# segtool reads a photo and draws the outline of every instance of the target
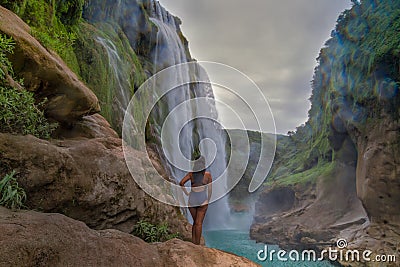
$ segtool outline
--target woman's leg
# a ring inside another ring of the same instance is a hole
[[[205,205],[196,208],[196,217],[194,220],[193,228],[192,229],[192,233],[194,233],[194,238],[193,243],[199,245],[200,243],[202,231],[202,227],[203,221],[205,217],[208,206],[209,205]]]
[[[189,210],[193,219],[192,234],[192,242],[195,243],[196,238],[195,238],[196,236],[194,224],[195,224],[197,212],[197,208],[195,207],[189,207]]]

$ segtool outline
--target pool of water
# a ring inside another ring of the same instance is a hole
[[[244,230],[215,230],[211,231],[204,231],[203,234],[206,241],[206,247],[214,248],[233,253],[237,255],[245,257],[263,266],[284,267],[330,267],[335,266],[327,261],[290,261],[287,253],[288,262],[280,261],[275,257],[272,261],[267,259],[264,261],[260,261],[257,257],[257,253],[261,250],[265,251],[265,244],[257,243],[253,240],[250,240],[248,231]],[[272,246],[268,245],[267,249],[268,253],[272,250],[279,250],[279,246]],[[264,258],[264,252],[259,255]]]

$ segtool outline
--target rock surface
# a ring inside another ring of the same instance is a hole
[[[394,121],[388,114],[384,114],[379,123],[370,123],[364,127],[369,130],[362,133],[363,134],[352,133],[353,138],[357,140],[358,154],[357,177],[357,193],[367,211],[371,221],[379,223],[392,225],[400,229],[400,196],[399,192],[400,188],[400,122]]]
[[[398,266],[400,251],[400,197],[399,193],[400,185],[400,161],[400,124],[398,120],[393,120],[393,117],[382,110],[379,121],[371,121],[367,123],[362,131],[356,129],[350,131],[350,135],[356,142],[358,151],[356,180],[357,190],[357,194],[363,205],[371,223],[362,228],[352,228],[341,231],[340,236],[346,239],[349,244],[347,249],[370,250],[377,254],[396,255],[397,259],[397,263],[391,264],[388,263],[384,266]],[[369,263],[369,266],[383,266],[379,263]]]
[[[355,162],[348,160],[354,156],[355,148],[348,136],[336,153],[338,160],[329,175],[317,178],[317,184],[299,184],[295,186],[270,188],[261,193],[257,205],[255,221],[251,230],[251,236],[259,241],[276,243],[283,247],[301,249],[320,248],[327,244],[335,244],[337,237],[342,229],[355,225],[360,226],[369,221],[360,201],[356,196],[355,185]]]
[[[107,122],[100,116],[96,115],[88,117],[76,124],[76,128],[70,129],[71,135],[76,137],[71,139],[44,141],[31,136],[16,136],[8,134],[0,134],[0,175],[3,176],[13,170],[17,171],[19,183],[25,188],[28,198],[27,206],[40,211],[61,213],[84,222],[91,228],[100,229],[114,228],[128,233],[132,232],[134,226],[138,220],[143,219],[156,224],[167,222],[172,232],[179,232],[185,240],[191,240],[191,227],[178,208],[164,204],[150,197],[138,187],[126,166],[122,149],[121,141],[111,129],[99,131],[99,129],[107,128]],[[155,173],[155,169],[142,161],[147,157],[143,152],[132,151],[137,177],[144,177]],[[76,133],[83,132],[81,137]],[[63,135],[69,135],[66,130]],[[90,139],[84,136],[96,137]]]
[[[102,230],[98,231],[90,229],[83,223],[59,214],[46,214],[30,211],[13,212],[0,206],[0,266],[141,266],[145,267],[162,266],[259,266],[245,258],[226,253],[218,250],[195,245],[191,243],[176,239],[161,243],[148,244],[139,238],[116,230]]]
[[[70,122],[80,118],[84,115],[89,115],[100,111],[100,107],[97,98],[94,93],[81,82],[78,78],[55,53],[46,49],[30,34],[31,30],[19,17],[10,11],[0,6],[0,31],[12,37],[15,42],[15,47],[14,52],[10,57],[15,72],[19,77],[24,79],[24,85],[29,91],[33,91],[38,99],[42,99],[47,98],[46,109],[46,114],[53,119],[60,122]]]
[[[335,132],[330,138],[332,146],[335,151],[336,165],[330,175],[318,178],[315,186],[309,185],[271,188],[263,191],[257,203],[255,221],[251,229],[251,237],[259,241],[270,243],[276,243],[285,248],[307,249],[312,248],[320,250],[327,247],[336,247],[337,239],[346,239],[348,245],[346,249],[362,251],[371,250],[374,256],[378,254],[394,255],[398,258],[400,254],[399,244],[400,240],[400,198],[398,191],[400,187],[398,161],[400,157],[399,140],[400,124],[393,120],[391,116],[382,112],[380,121],[372,120],[362,129],[352,128],[347,132],[340,134]],[[347,266],[384,266],[376,262],[365,263],[359,262],[340,262]],[[385,263],[385,266],[397,266],[396,263]]]

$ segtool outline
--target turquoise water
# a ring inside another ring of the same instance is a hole
[[[308,261],[288,261],[284,262],[280,261],[275,257],[275,259],[271,261],[267,261],[267,260],[263,262],[257,259],[257,251],[265,249],[265,245],[260,243],[256,243],[254,240],[250,240],[248,231],[242,230],[215,230],[213,231],[207,231],[203,232],[207,247],[216,248],[225,251],[233,253],[247,258],[263,266],[282,267],[330,267],[335,266],[327,261],[318,262]],[[277,251],[279,250],[278,246],[272,246],[268,245],[268,251],[271,251],[273,249]],[[288,255],[285,256],[288,258]]]

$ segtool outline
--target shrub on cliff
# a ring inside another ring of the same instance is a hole
[[[40,138],[48,139],[56,126],[54,124],[50,124],[45,117],[43,111],[38,108],[42,103],[35,105],[35,100],[32,93],[24,90],[20,91],[13,88],[0,86],[0,132],[6,132],[16,134],[24,134],[22,135],[31,134]]]
[[[12,53],[13,51],[14,43],[12,39],[0,34],[0,79],[5,79],[8,74],[12,75],[12,66],[6,55],[8,53]]]
[[[17,82],[10,62],[7,57],[7,53],[13,53],[13,43],[12,39],[0,34],[0,132],[6,132],[16,134],[31,134],[40,138],[49,138],[56,125],[48,122],[44,115],[44,112],[40,108],[44,103],[35,104],[35,100],[32,93],[25,90],[22,86],[22,82]],[[18,86],[18,88],[13,88],[11,83]]]
[[[24,203],[26,199],[26,194],[23,188],[20,187],[15,177],[14,178],[15,172],[16,171],[13,171],[5,176],[1,181],[0,179],[0,205],[14,210],[15,209],[19,209],[24,206]]]
[[[159,225],[154,225],[146,221],[142,220],[138,221],[134,229],[133,234],[143,239],[144,241],[149,242],[163,242],[168,240],[174,238],[178,237],[180,235],[178,233],[174,234],[171,234],[166,223]]]

